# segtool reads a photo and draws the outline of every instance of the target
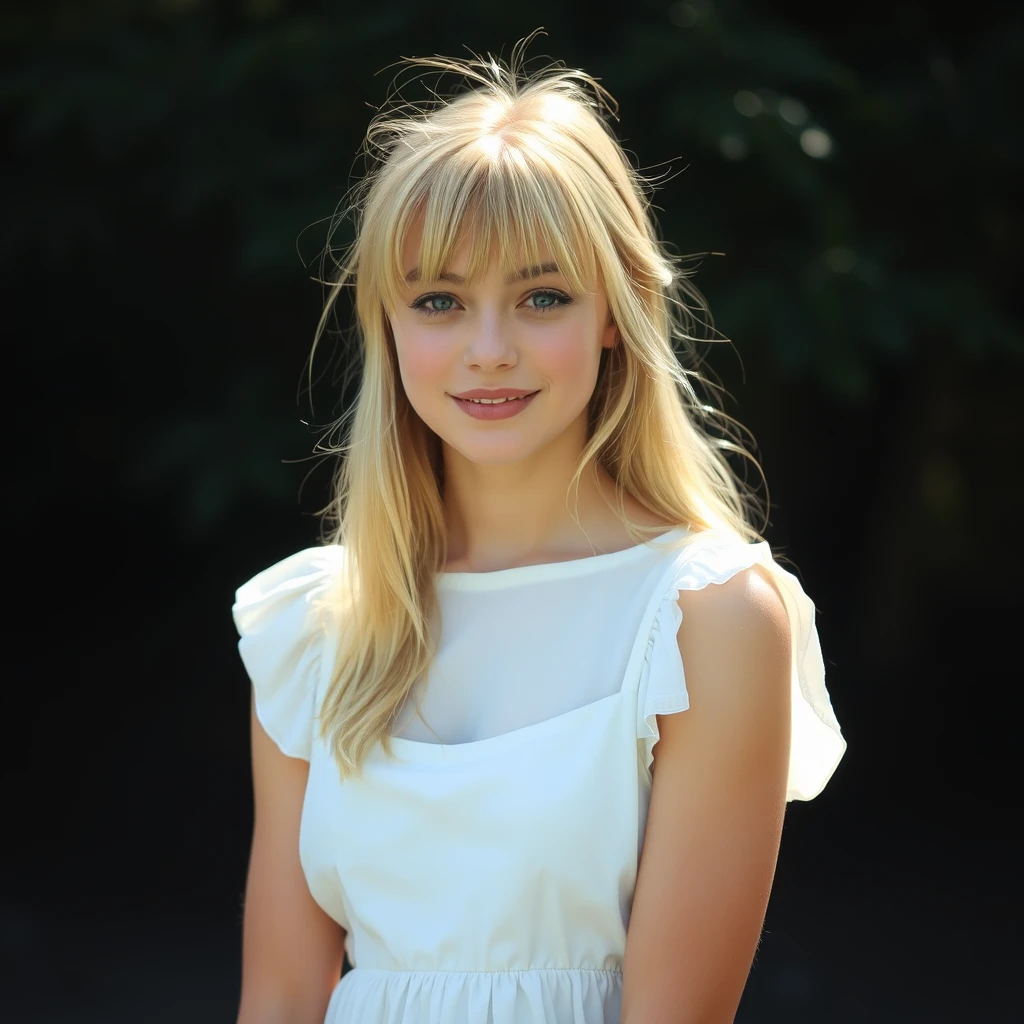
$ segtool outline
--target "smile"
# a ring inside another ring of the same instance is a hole
[[[504,419],[519,414],[530,404],[538,392],[516,398],[482,399],[460,399],[450,395],[463,411],[474,418],[484,420]]]

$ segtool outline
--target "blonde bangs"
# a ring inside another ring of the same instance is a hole
[[[439,281],[442,273],[449,270],[466,239],[470,240],[467,282],[477,281],[495,265],[507,279],[552,259],[573,290],[579,293],[593,290],[597,281],[598,241],[593,235],[594,213],[580,207],[577,189],[565,188],[571,170],[558,166],[551,154],[540,155],[535,148],[502,139],[488,152],[493,136],[439,155],[420,170],[418,182],[394,218],[388,218],[387,237],[368,250],[392,255],[385,265],[374,269],[382,301],[387,309],[397,306],[406,287],[402,257],[409,234],[422,218],[422,235],[417,264],[421,282]]]

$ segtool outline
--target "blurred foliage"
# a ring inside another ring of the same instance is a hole
[[[1013,199],[1024,153],[1018,115],[1022,23],[1018,14],[978,19],[972,31],[931,24],[920,6],[878,6],[844,31],[818,32],[836,13],[742,0],[637,1],[628,5],[541,4],[436,6],[412,0],[354,6],[346,2],[64,1],[6,11],[0,24],[6,69],[0,77],[0,103],[14,156],[2,172],[8,206],[0,226],[0,261],[34,281],[77,267],[66,289],[89,291],[95,314],[124,320],[99,336],[94,364],[111,370],[101,394],[138,427],[127,486],[191,483],[185,513],[196,529],[208,530],[241,498],[277,501],[293,491],[286,473],[270,481],[249,454],[310,446],[293,418],[272,413],[290,406],[278,383],[297,385],[316,316],[309,280],[374,105],[383,100],[401,54],[500,52],[541,24],[549,31],[531,49],[596,73],[621,102],[620,135],[644,171],[662,183],[655,200],[663,233],[680,252],[725,252],[729,260],[705,260],[701,276],[720,329],[785,375],[800,377],[848,404],[868,401],[879,365],[944,350],[969,358],[996,350],[1019,358],[1022,348],[1011,267],[1019,255],[1019,222]],[[148,337],[175,344],[173,357],[132,396],[122,368],[141,365],[137,313]],[[44,346],[30,347],[29,361],[53,360]]]

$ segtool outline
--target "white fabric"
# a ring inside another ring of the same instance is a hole
[[[375,747],[360,778],[342,781],[313,719],[331,674],[332,630],[314,611],[314,601],[344,568],[344,551],[336,546],[304,550],[262,572],[239,590],[233,612],[261,723],[285,753],[311,762],[299,838],[301,863],[314,899],[345,928],[350,970],[333,993],[325,1024],[609,1024],[618,1022],[625,939],[650,795],[652,749],[658,737],[657,715],[685,711],[689,701],[675,633],[681,621],[677,592],[723,582],[756,562],[770,571],[784,597],[793,632],[793,729],[789,798],[810,799],[825,785],[846,748],[827,696],[813,607],[796,578],[775,564],[768,546],[679,530],[655,544],[584,559],[481,573],[447,573],[439,575],[440,643],[434,667],[417,691],[424,719],[409,701],[395,725],[393,761]]]

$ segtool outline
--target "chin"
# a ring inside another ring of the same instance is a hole
[[[460,443],[460,439],[442,437],[442,442],[457,452],[468,461],[478,465],[509,465],[525,461],[536,451],[535,447],[510,438],[500,440],[495,438],[492,443],[479,439],[466,443]]]

